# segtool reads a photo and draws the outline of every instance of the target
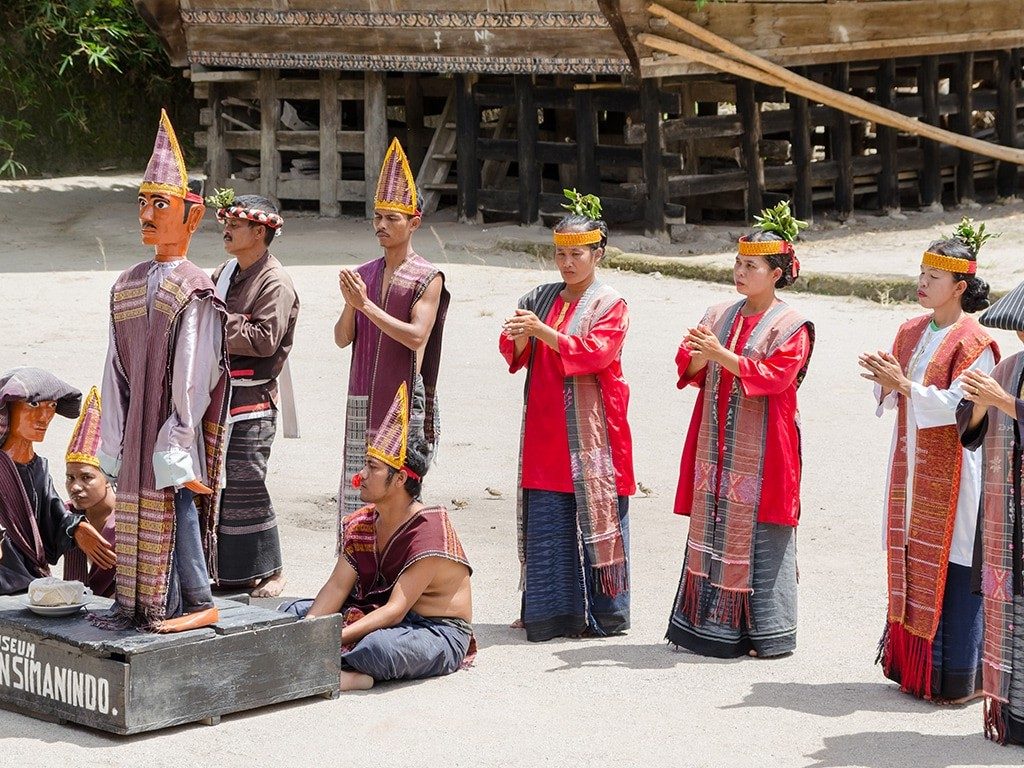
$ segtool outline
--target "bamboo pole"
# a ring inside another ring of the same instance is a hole
[[[732,59],[650,33],[640,33],[636,39],[644,45],[741,77],[784,89],[855,116],[971,152],[1018,165],[1024,165],[1024,150],[983,141],[918,121],[855,96],[838,91],[795,74],[789,70],[750,53],[721,37],[656,3],[650,3],[646,9],[653,15],[662,17],[673,26],[732,57]]]

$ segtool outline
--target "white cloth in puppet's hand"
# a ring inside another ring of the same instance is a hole
[[[32,581],[28,588],[29,601],[34,605],[45,606],[75,605],[82,602],[85,591],[84,583],[76,580],[67,581],[54,577],[44,577]]]

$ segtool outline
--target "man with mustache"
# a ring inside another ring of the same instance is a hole
[[[186,259],[189,243],[205,212],[200,183],[190,184],[181,150],[166,112],[162,112],[155,145],[138,197],[142,242],[153,247],[153,258],[123,271],[112,288],[110,340],[102,387],[101,446],[98,457],[103,472],[117,481],[115,549],[117,553],[115,603],[112,613],[92,617],[96,624],[111,629],[131,626],[162,632],[176,632],[214,624],[219,618],[211,593],[210,576],[215,577],[217,488],[224,457],[229,382],[225,338],[225,311],[209,275]]]
[[[365,466],[367,437],[373,435],[383,420],[400,385],[404,382],[412,395],[410,431],[427,442],[428,460],[436,448],[439,426],[435,387],[438,373],[444,321],[450,297],[441,271],[414,252],[410,238],[420,226],[422,213],[413,176],[402,147],[395,138],[385,156],[376,191],[373,224],[384,255],[355,269],[341,268],[339,285],[345,304],[334,330],[336,344],[341,348],[353,345],[348,391],[343,464],[339,493],[339,547],[342,535],[341,518],[363,507],[358,493],[346,480]]]
[[[226,333],[231,379],[230,429],[226,463],[226,484],[221,497],[221,512],[217,532],[219,586],[244,586],[255,597],[277,597],[285,585],[277,521],[266,484],[267,465],[276,431],[277,413],[281,408],[285,437],[297,437],[290,379],[286,366],[292,344],[300,304],[290,277],[268,247],[282,230],[283,220],[275,204],[260,195],[235,196],[231,189],[207,200],[218,205],[217,220],[223,225],[224,248],[232,257],[212,273],[218,295],[227,305]]]

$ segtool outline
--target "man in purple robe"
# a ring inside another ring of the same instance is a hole
[[[419,199],[406,156],[396,138],[386,154],[377,187],[373,225],[384,255],[355,269],[341,269],[338,282],[346,304],[335,326],[335,342],[341,349],[353,344],[346,409],[343,466],[339,492],[338,545],[342,540],[341,518],[363,507],[358,493],[347,480],[365,465],[367,439],[374,434],[384,418],[402,381],[412,395],[410,431],[426,441],[429,459],[435,451],[439,433],[436,387],[444,323],[450,296],[444,285],[444,274],[413,251],[411,239],[421,222]]]

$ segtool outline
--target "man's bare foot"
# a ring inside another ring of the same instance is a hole
[[[953,706],[962,705],[983,697],[983,691],[976,691],[964,697],[954,699],[936,698],[932,699],[935,704],[943,706]]]
[[[524,629],[525,625],[522,619],[517,619],[510,624],[510,628],[517,629]]]
[[[156,625],[154,631],[158,633],[175,633],[209,626],[216,623],[219,619],[219,610],[216,607],[185,614],[179,617],[164,620]]]
[[[280,596],[287,582],[282,570],[274,574],[259,581],[250,592],[250,596],[256,598],[272,598]]]
[[[752,649],[748,651],[748,656],[752,657],[757,658],[759,655],[756,650]]]
[[[340,691],[367,690],[372,688],[375,682],[371,676],[361,673],[347,670],[340,673]]]

